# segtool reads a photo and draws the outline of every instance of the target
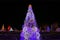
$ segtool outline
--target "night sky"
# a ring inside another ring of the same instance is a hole
[[[7,25],[11,25],[13,27],[20,28],[21,27],[23,23],[27,12],[28,6],[30,4],[32,4],[33,10],[38,24],[40,27],[40,23],[41,24],[45,23],[50,24],[56,21],[60,22],[60,14],[59,16],[60,12],[60,7],[59,2],[55,1],[47,1],[41,0],[43,1],[39,0],[41,1],[13,1],[7,2],[9,1],[5,2],[2,2],[4,1],[0,2],[0,25],[2,25],[4,23],[6,26],[7,28]]]

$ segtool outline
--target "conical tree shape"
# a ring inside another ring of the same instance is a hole
[[[8,31],[9,31],[11,27],[9,25],[8,27]]]
[[[4,25],[3,23],[1,31],[5,31]]]
[[[9,31],[13,31],[12,26]]]
[[[28,10],[26,16],[24,23],[24,26],[26,24],[30,24],[28,23],[35,25],[33,26],[37,26],[36,20],[32,9],[32,5],[30,4],[29,3]]]
[[[39,37],[40,39],[39,29],[38,31],[37,25],[34,14],[32,9],[32,5],[30,4],[28,7],[27,15],[26,16],[23,27],[21,34],[21,37],[24,37],[19,40],[40,40]]]

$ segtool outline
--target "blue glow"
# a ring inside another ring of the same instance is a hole
[[[32,10],[32,6],[30,5],[29,4],[28,10],[24,23],[21,34],[20,35],[20,40],[40,40],[40,34],[38,29],[37,26],[34,14]]]

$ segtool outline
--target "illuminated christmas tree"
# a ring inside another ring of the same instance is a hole
[[[5,27],[4,29],[4,25],[3,23],[1,30],[2,31],[6,31]]]
[[[22,31],[20,35],[20,40],[40,40],[40,35],[38,27],[37,29],[37,24],[35,18],[32,8],[32,7],[31,3],[28,7],[27,15],[26,16],[23,26]]]
[[[8,26],[8,31],[13,31],[13,30],[11,26]]]

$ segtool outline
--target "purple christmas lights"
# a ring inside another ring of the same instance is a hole
[[[32,8],[31,3],[28,8],[28,10],[24,23],[21,34],[20,35],[20,40],[40,40],[40,37],[39,30],[38,30],[35,18]]]

